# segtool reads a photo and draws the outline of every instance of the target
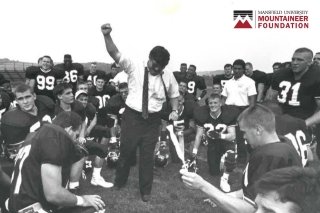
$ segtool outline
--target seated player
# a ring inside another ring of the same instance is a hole
[[[21,84],[16,87],[15,92],[16,100],[17,104],[17,108],[8,112],[4,114],[1,120],[1,130],[9,158],[13,159],[20,146],[21,146],[28,133],[36,131],[44,122],[51,122],[51,120],[54,116],[54,102],[49,98],[45,96],[40,95],[36,96],[31,87],[25,84]]]
[[[181,138],[178,136],[182,136],[182,142],[180,139],[181,147],[181,148],[184,153],[184,143],[188,143],[188,144],[194,139],[196,126],[195,125],[193,117],[193,111],[198,105],[196,102],[192,101],[185,101],[184,96],[180,94],[178,98],[178,109],[177,111],[179,116],[177,120],[178,121],[169,121],[169,115],[172,110],[165,107],[163,107],[162,114],[162,124],[161,141],[168,141],[167,139],[166,128],[170,122],[171,123],[173,124],[174,130],[176,137]],[[180,163],[181,162],[179,158],[172,142],[171,140],[168,144],[169,144],[170,151],[172,162],[176,163]],[[179,82],[182,83],[183,81]]]
[[[228,183],[229,175],[233,170],[236,166],[236,141],[235,143],[236,133],[235,127],[236,125],[236,120],[238,115],[238,111],[235,107],[229,106],[222,106],[222,99],[220,95],[216,94],[211,94],[208,98],[208,105],[202,106],[194,110],[194,118],[197,125],[197,131],[193,150],[193,154],[197,155],[198,148],[200,144],[202,135],[206,133],[208,140],[207,158],[209,169],[211,175],[220,175],[220,164],[222,156],[224,156],[224,172],[221,178],[220,185],[221,189],[227,192],[231,190],[230,186]]]
[[[94,136],[98,140],[102,140],[99,136],[99,131],[101,131],[97,125],[97,113],[95,108],[92,104],[88,103],[88,96],[86,92],[82,90],[78,90],[80,91],[77,91],[75,96],[76,100],[82,103],[86,113],[86,126],[87,124],[86,132],[86,136]],[[91,182],[91,184],[97,186],[101,186],[105,188],[109,188],[113,186],[113,184],[105,181],[103,177],[101,175],[101,171],[104,160],[105,159],[98,157],[100,156],[96,156],[93,165],[94,165],[92,177]],[[104,130],[108,131],[108,128]],[[84,163],[87,165],[87,162]],[[106,134],[108,133],[103,133]]]
[[[68,175],[72,165],[79,160],[82,156],[77,147],[79,142],[75,141],[80,132],[82,121],[80,116],[73,112],[62,112],[53,120],[53,124],[46,124],[35,133],[28,136],[22,148],[20,149],[15,162],[15,169],[12,178],[12,187],[10,192],[9,207],[9,211],[13,213],[28,212],[40,212],[44,213],[53,211],[55,212],[58,208],[75,206],[84,207],[94,207],[96,211],[104,209],[105,205],[99,195],[86,195],[78,196],[68,191],[65,187],[68,181]]]

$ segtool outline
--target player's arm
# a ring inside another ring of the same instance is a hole
[[[202,136],[204,133],[204,128],[202,126],[198,126],[197,124],[197,127],[195,139],[194,145],[192,153],[195,154],[197,154],[199,146],[200,146]]]
[[[195,121],[192,119],[190,119],[189,122],[189,128],[184,130],[184,136],[188,136],[194,133],[196,129]]]
[[[176,98],[170,98],[170,102],[172,110],[174,110],[170,113],[169,117],[169,120],[177,120],[179,115],[178,114],[176,111],[178,108],[178,97],[174,97]]]
[[[263,95],[265,87],[265,84],[263,83],[258,83],[257,88],[257,102],[262,102],[263,100]]]
[[[95,114],[94,118],[92,120],[86,130],[86,135],[89,135],[93,128],[96,126],[97,122],[97,114]]]
[[[211,198],[215,204],[216,204],[226,212],[231,213],[236,213],[241,212],[246,213],[250,213],[255,211],[254,206],[243,200],[229,195],[228,194],[221,191],[202,178],[202,177],[195,173],[189,172],[184,169],[180,169],[180,174],[182,174],[182,179],[185,185],[188,187],[192,189],[199,189]]]
[[[252,96],[248,96],[249,106],[254,106],[256,103],[256,95],[250,95]]]
[[[96,195],[89,195],[77,196],[69,192],[69,191],[62,187],[62,170],[61,166],[46,163],[41,165],[41,176],[44,193],[45,197],[48,202],[58,206],[81,206],[86,207],[93,206],[96,210],[100,210],[104,209],[105,205],[100,196]]]
[[[316,98],[317,110],[314,114],[305,120],[307,126],[310,127],[316,124],[320,123],[320,98]]]
[[[34,89],[35,83],[35,79],[29,79],[27,78],[25,83],[29,86]]]
[[[106,48],[109,54],[114,60],[117,63],[119,63],[121,54],[120,53],[117,47],[114,43],[112,38],[110,34],[112,30],[112,29],[109,23],[108,23],[101,26],[101,30],[103,34],[105,42]]]
[[[225,140],[230,141],[234,141],[236,136],[236,133],[235,126],[228,126],[227,129],[227,133],[223,133],[221,134],[221,138],[223,138]]]
[[[2,170],[1,165],[0,166],[0,188],[4,189],[5,188],[9,188],[11,183],[10,177]]]
[[[265,99],[266,100],[276,101],[277,100],[278,92],[279,91],[275,90],[271,87],[270,87],[267,92]]]
[[[200,100],[207,94],[207,90],[206,89],[202,90],[202,91],[199,97],[200,99],[198,100]]]

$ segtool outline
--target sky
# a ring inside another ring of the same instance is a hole
[[[1,29],[0,38],[0,58],[7,58],[27,62],[36,62],[38,58],[44,55],[50,55],[55,62],[62,62],[64,54],[71,54],[74,62],[88,62],[95,61],[109,63],[113,62],[106,51],[100,26],[105,23],[110,23],[113,29],[111,34],[115,43],[120,51],[125,54],[141,60],[147,60],[149,52],[154,46],[159,45],[163,46],[169,50],[171,57],[167,70],[178,70],[182,62],[196,65],[198,71],[222,70],[225,63],[230,63],[239,58],[252,62],[254,68],[267,72],[271,72],[273,63],[277,61],[290,61],[294,50],[300,47],[307,47],[316,52],[320,52],[320,14],[318,10],[320,4],[318,0],[219,0],[79,0],[0,0],[0,25]],[[308,11],[309,29],[234,29],[235,24],[233,17],[233,10],[251,10],[255,11],[270,10],[303,10]]]

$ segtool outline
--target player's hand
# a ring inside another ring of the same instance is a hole
[[[83,195],[82,197],[84,201],[83,206],[84,207],[90,207],[90,206],[94,207],[97,211],[101,210],[105,208],[105,203],[104,203],[99,195]]]
[[[185,169],[181,169],[180,172],[183,183],[189,188],[194,189],[199,189],[203,186],[203,182],[204,182],[203,178],[197,174],[192,172],[189,172]]]
[[[112,29],[110,24],[109,23],[105,23],[107,24],[104,24],[101,26],[101,30],[104,36],[109,35],[111,33]]]
[[[209,138],[213,139],[217,139],[221,138],[221,134],[218,132],[214,130],[210,130],[212,131],[207,131],[207,133],[206,133]]]
[[[174,121],[178,120],[179,115],[178,114],[176,111],[172,111],[169,116],[169,120],[173,120]]]

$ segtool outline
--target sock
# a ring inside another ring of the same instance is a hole
[[[230,178],[229,177],[229,173],[223,173],[223,174],[222,178],[223,177],[226,179]]]
[[[93,170],[93,174],[92,175],[93,177],[97,177],[101,176],[100,173],[102,168],[100,168],[94,167]]]
[[[79,187],[79,181],[75,182],[70,182],[69,185],[69,189],[74,189],[78,187]]]

